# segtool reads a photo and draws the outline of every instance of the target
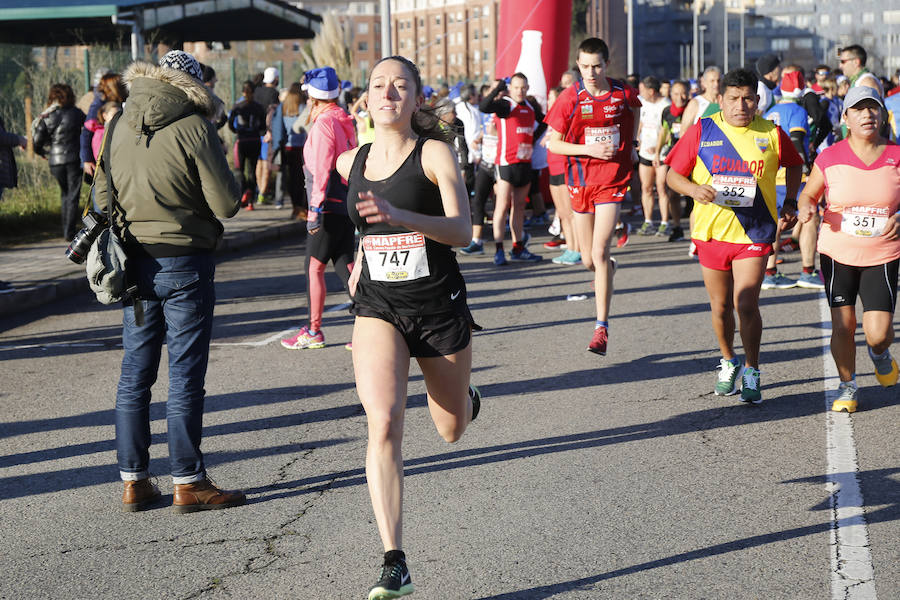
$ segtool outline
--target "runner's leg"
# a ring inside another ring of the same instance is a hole
[[[524,230],[525,208],[528,199],[529,185],[512,188],[512,202],[510,210],[510,228],[513,244],[524,241]]]
[[[571,251],[576,252],[580,251],[577,240],[577,235],[575,231],[574,216],[567,186],[563,185],[550,185],[551,193],[556,210],[556,214],[559,218],[561,227],[563,232],[567,247]]]
[[[669,191],[666,182],[666,176],[668,168],[665,164],[658,167],[649,167],[655,171],[655,180],[661,218],[661,223],[668,223],[670,216],[670,204]]]
[[[352,338],[353,360],[357,391],[366,413],[368,426],[368,441],[366,459],[366,474],[369,491],[379,532],[385,551],[402,549],[403,464],[401,449],[409,372],[409,351],[405,341],[397,330],[391,324],[376,318],[356,317]]]
[[[775,241],[772,247],[772,252],[767,259],[765,269],[767,275],[774,275],[777,270],[777,260],[780,253],[780,242],[783,229],[782,222],[779,218],[776,225],[776,230]]]
[[[472,418],[472,402],[469,391],[472,357],[471,342],[466,348],[452,355],[436,357],[419,357],[417,361],[422,371],[426,386],[429,410],[433,421],[439,433],[445,441],[452,443],[460,438]]]
[[[734,348],[734,341],[735,321],[733,300],[734,296],[734,283],[733,276],[731,271],[716,270],[701,266],[705,286],[710,300],[711,320],[714,332],[717,338],[722,356],[727,360],[735,359]]]
[[[875,354],[881,354],[888,350],[894,340],[893,317],[893,313],[885,311],[873,310],[863,312],[862,322],[867,344]]]
[[[492,217],[492,224],[495,243],[502,245],[505,235],[506,217],[512,202],[513,189],[510,183],[497,177],[495,188],[495,205]]]
[[[856,371],[855,367],[856,355],[855,333],[857,325],[855,306],[847,306],[831,307],[832,325],[832,332],[830,344],[831,352],[837,368],[841,381],[851,381]]]
[[[761,342],[762,322],[759,306],[759,298],[766,260],[766,257],[754,257],[732,261],[732,271],[734,283],[734,298],[733,303],[737,311],[739,323],[739,327],[745,358],[745,364],[755,369],[759,369],[759,351]]]
[[[582,263],[587,270],[594,271],[595,269],[594,262],[592,256],[593,237],[595,216],[593,213],[574,213],[574,221],[576,238],[580,241],[579,249],[582,256]]]
[[[819,219],[818,213],[815,213],[809,222],[803,224],[797,223],[801,228],[799,238],[802,268],[814,268],[818,233]]]
[[[595,280],[595,299],[598,321],[608,321],[613,287],[612,283],[613,275],[609,254],[610,243],[613,237],[620,210],[620,202],[610,202],[595,205],[593,233],[593,242],[591,246],[591,257],[594,268]]]
[[[654,196],[653,195],[654,182],[655,178],[653,167],[639,163],[638,169],[641,187],[641,203],[644,214],[644,221],[649,223],[653,221]]]

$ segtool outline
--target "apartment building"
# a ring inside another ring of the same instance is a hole
[[[836,56],[839,48],[853,44],[861,44],[869,53],[869,67],[878,74],[889,74],[900,68],[900,0],[696,0],[634,0],[635,56],[636,70],[642,74],[652,74],[662,77],[692,77],[694,44],[693,11],[697,8],[699,29],[697,43],[699,68],[713,64],[726,67],[753,66],[757,58],[766,53],[777,53],[787,62],[794,62],[810,69],[821,62],[837,68]]]
[[[391,0],[391,11],[393,46],[395,52],[410,59],[417,64],[424,80],[432,85],[460,81],[487,82],[493,80],[496,57],[496,39],[500,4],[499,0]]]

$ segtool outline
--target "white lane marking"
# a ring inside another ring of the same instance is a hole
[[[242,346],[259,347],[267,345],[276,341],[290,334],[296,333],[299,328],[295,328],[287,329],[271,335],[262,340],[251,342],[211,342],[210,346]],[[350,308],[351,302],[346,302],[341,304],[333,306],[325,310],[325,313],[337,312]]]
[[[211,342],[210,346],[244,346],[259,347],[264,346],[292,333],[296,332],[299,328],[290,328],[271,335],[262,340],[253,342]]]
[[[338,312],[346,309],[350,307],[352,303],[350,302],[346,302],[329,308],[324,311],[325,313]]]
[[[823,354],[826,415],[827,478],[826,487],[829,494],[832,526],[830,547],[832,596],[833,600],[876,600],[876,592],[863,499],[857,475],[859,469],[850,413],[831,412],[831,405],[838,395],[837,388],[839,381],[837,369],[831,356],[829,335],[824,340]],[[831,313],[825,298],[822,294],[819,299],[822,323],[831,323]]]

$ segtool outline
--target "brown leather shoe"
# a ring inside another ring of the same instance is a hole
[[[208,479],[189,484],[175,484],[173,507],[176,513],[183,514],[206,510],[212,510],[223,509],[243,505],[246,501],[245,493],[238,490],[234,491],[222,490],[218,488]]]
[[[157,487],[147,478],[136,481],[125,481],[122,499],[122,510],[125,512],[135,512],[144,510],[154,503],[161,497],[161,493]]]

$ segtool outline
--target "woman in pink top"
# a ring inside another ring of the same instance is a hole
[[[898,380],[898,367],[889,350],[894,337],[893,325],[900,254],[900,147],[881,136],[880,132],[886,112],[878,91],[868,87],[851,88],[845,99],[843,116],[849,131],[849,138],[824,150],[818,157],[799,200],[799,221],[808,222],[818,209],[818,203],[824,192],[826,203],[818,244],[826,294],[832,314],[831,350],[840,376],[839,395],[831,410],[853,412],[857,409],[857,386],[855,378],[855,360],[856,300],[859,295],[863,304],[863,326],[869,354],[873,361],[877,380],[884,387],[893,386]]]
[[[328,261],[332,262],[335,272],[349,294],[349,278],[354,266],[355,228],[348,215],[347,200],[347,183],[336,170],[336,159],[344,152],[357,146],[356,130],[353,119],[336,103],[341,86],[333,67],[322,67],[306,72],[302,88],[309,95],[308,137],[303,150],[304,165],[308,172],[306,179],[309,188],[306,251],[307,298],[309,310],[309,326],[303,326],[295,336],[281,340],[282,345],[289,349],[316,349],[325,347],[325,339],[321,329],[321,324],[326,296],[325,272]]]

